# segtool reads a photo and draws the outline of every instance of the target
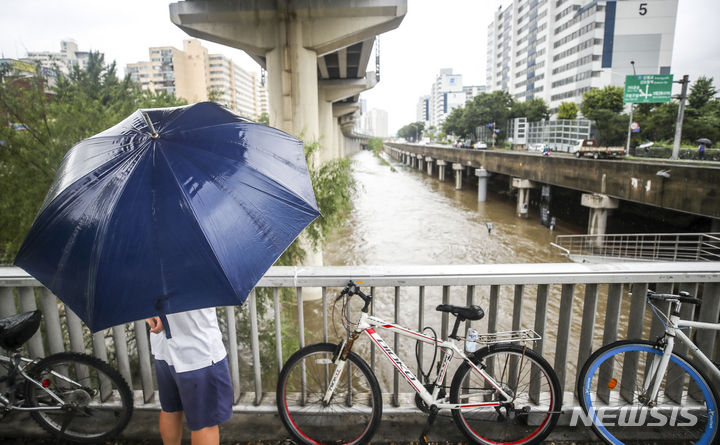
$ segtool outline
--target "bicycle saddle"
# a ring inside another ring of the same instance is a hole
[[[436,306],[436,311],[446,312],[450,313],[456,316],[460,321],[469,320],[481,320],[484,316],[484,312],[482,308],[476,305],[470,306],[458,306],[443,304]]]
[[[14,350],[20,348],[24,343],[30,339],[39,328],[41,319],[41,311],[35,310],[36,311],[27,312],[0,319],[0,346],[9,350]]]

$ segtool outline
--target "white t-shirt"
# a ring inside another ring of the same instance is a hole
[[[207,367],[225,358],[226,352],[218,325],[215,308],[206,308],[167,315],[163,317],[164,331],[150,334],[151,348],[155,359],[163,360],[175,368],[175,372],[187,372]]]

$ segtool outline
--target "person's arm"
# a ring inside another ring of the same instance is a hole
[[[148,318],[144,321],[149,325],[151,334],[152,333],[159,333],[163,331],[164,327],[160,317],[155,316],[155,317]]]

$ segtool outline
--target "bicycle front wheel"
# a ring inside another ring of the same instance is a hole
[[[27,380],[25,390],[27,403],[32,407],[41,407],[46,409],[31,412],[32,416],[42,428],[66,440],[84,443],[96,443],[110,440],[122,431],[130,420],[133,408],[132,394],[126,382],[118,372],[104,361],[85,354],[68,352],[50,355],[34,364],[28,373],[38,384]]]
[[[711,444],[718,440],[717,392],[709,385],[707,376],[683,355],[672,353],[666,371],[661,377],[654,372],[663,355],[663,350],[650,342],[639,340],[624,340],[609,344],[593,353],[584,365],[579,375],[577,391],[580,404],[586,416],[585,422],[592,422],[592,428],[605,443],[620,444],[656,442],[678,444],[684,443]],[[651,387],[658,378],[662,379],[655,399],[650,400]]]
[[[280,373],[277,389],[277,404],[280,416],[285,426],[295,439],[304,444],[356,444],[368,442],[373,435],[380,421],[382,412],[382,403],[380,387],[371,369],[361,357],[351,352],[337,381],[337,385],[328,404],[323,401],[328,387],[337,367],[332,361],[338,346],[330,343],[319,343],[302,348],[290,357]]]
[[[562,396],[558,379],[552,367],[537,353],[520,345],[500,344],[487,347],[477,351],[471,359],[474,366],[465,362],[458,368],[452,382],[450,391],[451,403],[461,405],[451,412],[457,425],[473,442],[484,444],[537,444],[551,432],[558,420],[562,403]],[[493,380],[486,379],[477,369],[483,369]],[[510,399],[504,399],[498,388],[508,395]],[[494,402],[501,402],[496,406],[487,406]]]

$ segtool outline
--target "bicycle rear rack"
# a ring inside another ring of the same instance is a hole
[[[493,333],[479,334],[477,343],[488,345],[502,343],[536,341],[543,339],[538,333],[531,329],[523,329],[525,330],[508,331]]]

